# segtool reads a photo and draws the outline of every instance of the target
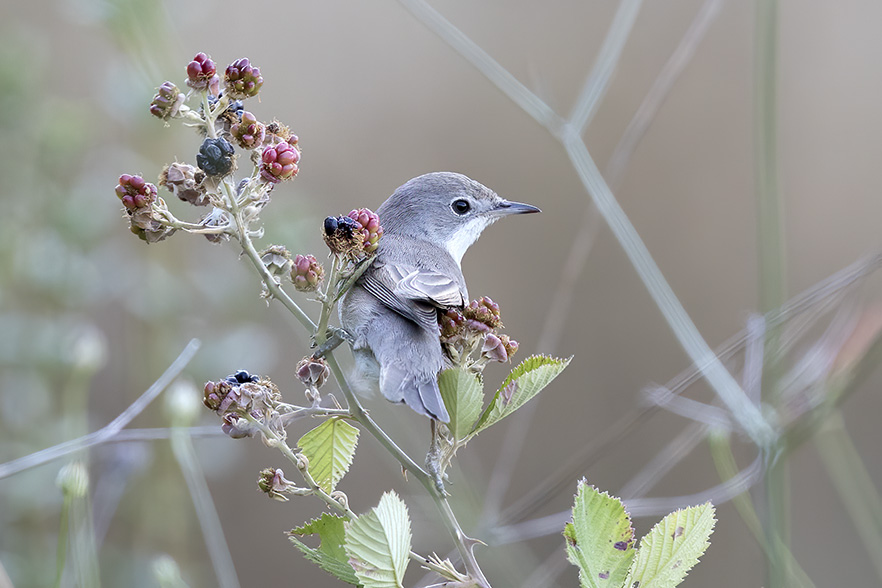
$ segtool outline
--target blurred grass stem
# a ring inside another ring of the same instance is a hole
[[[102,443],[113,438],[129,423],[149,405],[180,373],[193,357],[201,344],[198,339],[192,339],[179,355],[159,378],[134,402],[113,421],[101,429],[92,433],[22,457],[0,465],[0,479],[43,464],[91,446]]]
[[[813,439],[830,478],[860,538],[860,543],[868,553],[881,583],[882,583],[882,502],[871,476],[857,451],[845,425],[841,414],[837,409],[825,422]]]
[[[213,500],[189,434],[186,427],[176,427],[172,429],[170,440],[172,449],[190,493],[206,547],[220,588],[239,588],[239,584],[230,550],[226,541],[221,521]]]
[[[64,571],[66,559],[69,530],[70,509],[73,498],[69,493],[65,492],[63,498],[61,511],[56,554],[56,576],[54,586],[56,588],[60,588]]]
[[[759,273],[759,307],[763,313],[781,306],[786,300],[784,246],[777,154],[777,82],[778,0],[758,0],[756,6],[755,61],[755,161],[757,212],[757,242]],[[788,584],[792,575],[792,567],[788,558],[790,537],[789,494],[789,465],[785,459],[777,459],[770,463],[766,474],[763,494],[767,540],[766,545],[767,571],[770,588],[782,588]],[[780,373],[779,362],[780,356],[778,328],[766,328],[762,378],[762,386],[766,400],[775,403],[779,397]]]

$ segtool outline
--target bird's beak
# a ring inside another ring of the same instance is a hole
[[[503,200],[494,207],[493,212],[501,216],[506,215],[514,214],[537,213],[542,211],[534,206],[527,204]]]

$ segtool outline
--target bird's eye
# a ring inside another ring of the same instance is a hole
[[[464,215],[468,213],[471,209],[471,205],[469,201],[465,199],[457,199],[452,202],[451,206],[454,212],[459,215]]]

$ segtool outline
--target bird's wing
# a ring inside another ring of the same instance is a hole
[[[400,266],[395,264],[375,263],[373,267],[362,276],[361,285],[390,309],[415,322],[423,328],[432,331],[438,329],[437,314],[438,309],[453,306],[462,306],[464,302],[464,294],[455,279],[440,273]]]
[[[425,300],[434,305],[442,308],[463,306],[464,302],[463,293],[459,285],[453,278],[440,273],[421,270],[413,270],[400,278],[395,287],[394,292],[398,295],[406,298],[418,300]],[[399,272],[404,273],[400,268],[396,268]]]

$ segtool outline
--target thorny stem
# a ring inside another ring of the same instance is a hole
[[[269,272],[260,257],[249,236],[235,197],[227,181],[223,181],[223,185],[231,202],[233,219],[236,225],[238,239],[246,255],[254,266],[271,295],[282,303],[295,317],[303,326],[311,332],[315,331],[316,325],[291,297],[284,291],[276,280]]]
[[[349,385],[333,353],[328,353],[325,358],[346,399],[353,418],[358,422],[373,436],[398,460],[403,468],[413,474],[424,486],[434,488],[434,484],[428,473],[422,468],[393,441],[377,424],[363,407]]]
[[[401,464],[403,468],[411,472],[424,487],[440,511],[443,524],[450,534],[464,563],[468,575],[483,588],[491,588],[474,556],[472,549],[475,541],[464,534],[446,498],[437,487],[433,477],[417,464],[402,450],[394,442],[369,416],[352,391],[332,353],[328,353],[326,359],[348,403],[354,418],[378,440]]]
[[[315,344],[320,345],[326,342],[329,319],[335,302],[335,296],[331,289],[335,289],[339,271],[339,257],[335,255],[332,259],[332,264],[327,284],[327,288],[322,300],[322,307],[318,326],[315,332]]]

